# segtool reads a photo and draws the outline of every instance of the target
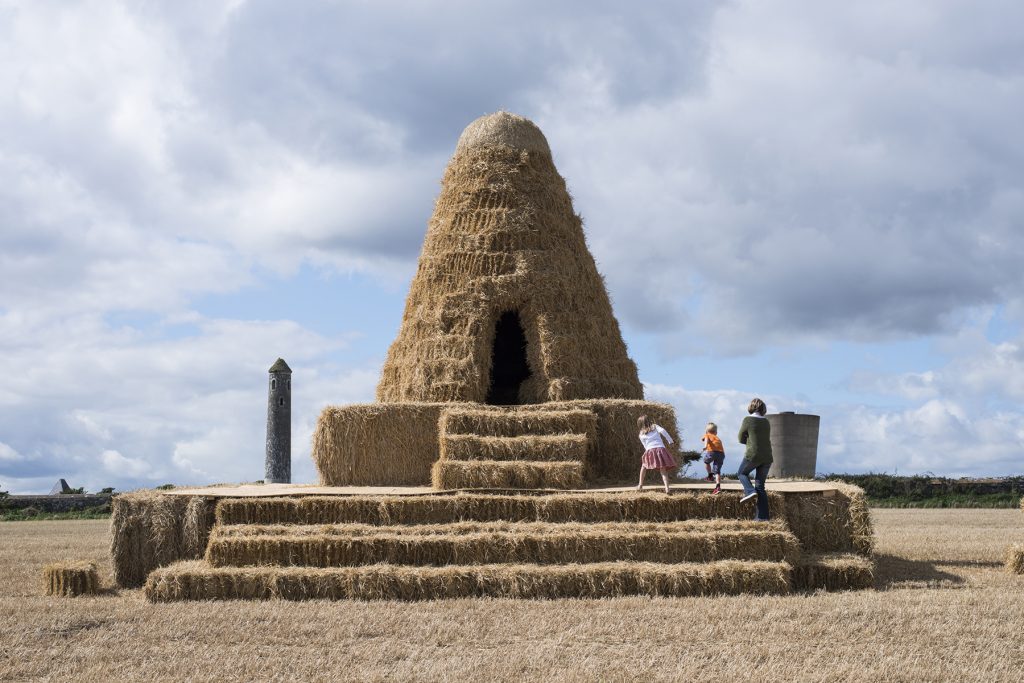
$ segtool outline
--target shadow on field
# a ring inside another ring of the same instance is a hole
[[[944,563],[936,561],[909,560],[901,557],[885,554],[877,554],[874,558],[876,562],[875,583],[876,589],[884,589],[897,586],[904,587],[915,584],[925,587],[933,587],[937,585],[956,586],[964,583],[964,578],[955,574],[940,570],[937,566]]]

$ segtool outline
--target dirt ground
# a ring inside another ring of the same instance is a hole
[[[425,603],[231,602],[150,605],[138,591],[111,591],[98,597],[50,598],[41,595],[41,566],[56,559],[94,559],[101,563],[104,583],[109,584],[107,521],[23,522],[0,523],[0,680],[282,680],[705,680],[725,676],[728,680],[1017,681],[1024,679],[1024,577],[1005,573],[1001,563],[1008,543],[1024,543],[1024,517],[1019,510],[877,510],[872,511],[878,539],[877,590],[792,596],[665,599],[636,598],[588,601],[457,600]]]

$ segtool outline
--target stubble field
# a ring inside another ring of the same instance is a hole
[[[638,598],[592,601],[455,600],[428,603],[264,602],[148,604],[139,591],[121,591],[85,598],[50,598],[40,595],[41,567],[55,559],[93,559],[100,562],[103,580],[109,585],[107,521],[0,523],[0,680],[594,680],[771,680],[1018,681],[1024,678],[1024,577],[1007,574],[1002,567],[1004,549],[1011,543],[1024,543],[1024,516],[1017,510],[876,510],[872,510],[878,539],[878,580],[876,591],[768,597],[658,599]]]

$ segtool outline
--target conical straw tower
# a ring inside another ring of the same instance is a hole
[[[388,353],[376,395],[380,402],[460,401],[493,404],[530,404],[577,399],[643,398],[635,363],[628,356],[606,290],[585,241],[580,217],[575,213],[563,178],[557,173],[545,136],[531,121],[505,111],[478,118],[465,129],[447,168],[407,300],[401,328]]]
[[[430,482],[437,489],[579,488],[596,481],[620,480],[635,476],[641,454],[635,421],[645,414],[674,433],[677,426],[672,406],[645,401],[635,365],[628,355],[601,276],[587,247],[581,223],[542,133],[531,121],[504,111],[474,120],[462,134],[446,170],[406,304],[401,328],[388,352],[374,404],[331,406],[322,411],[313,440],[313,457],[324,485],[420,485]]]

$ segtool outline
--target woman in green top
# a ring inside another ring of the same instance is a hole
[[[738,436],[740,444],[746,444],[746,452],[738,472],[738,478],[743,486],[744,492],[741,502],[757,497],[757,509],[755,520],[769,521],[768,501],[765,489],[765,481],[773,459],[770,438],[770,424],[765,417],[767,405],[759,398],[754,398],[749,405],[748,410],[749,416],[743,419]],[[749,476],[752,470],[755,474],[755,485],[752,486]]]

